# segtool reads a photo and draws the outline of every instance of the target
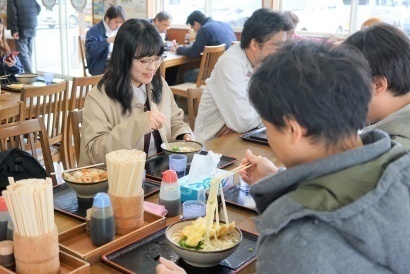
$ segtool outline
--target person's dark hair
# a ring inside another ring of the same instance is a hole
[[[122,107],[122,114],[132,113],[132,108],[133,90],[131,82],[131,72],[134,56],[138,59],[149,56],[160,56],[164,53],[164,49],[162,39],[154,26],[146,20],[140,19],[129,19],[120,27],[116,37],[111,58],[106,71],[97,86],[100,91],[104,84],[106,94],[113,100],[119,102]],[[160,71],[158,68],[151,82],[153,87],[152,93],[154,102],[158,103],[161,97],[163,84]]]
[[[155,17],[154,20],[158,20],[160,22],[165,20],[169,20],[172,21],[173,19],[171,15],[170,13],[169,15],[169,13],[165,11],[163,11],[159,12]]]
[[[186,24],[193,25],[195,21],[201,24],[202,26],[204,22],[205,22],[207,17],[200,11],[196,10],[192,12],[187,18]]]
[[[275,53],[264,60],[261,66],[252,76],[249,91],[249,97],[252,104],[263,119],[272,124],[280,130],[285,126],[285,118],[296,120],[307,131],[305,136],[310,138],[312,143],[323,142],[327,148],[339,145],[345,140],[355,134],[365,126],[368,104],[371,98],[371,78],[368,63],[360,52],[351,47],[336,47],[330,44],[307,40],[296,43],[289,43]]]
[[[410,92],[410,41],[406,34],[398,28],[386,23],[378,23],[357,32],[348,37],[341,45],[350,45],[355,47],[363,53],[369,63],[371,70],[372,76],[384,76],[387,80],[388,88],[394,96],[402,96]]]
[[[241,36],[241,42],[240,44],[242,49],[246,49],[250,44],[253,38],[259,43],[262,44],[281,31],[288,31],[294,29],[294,25],[290,18],[281,12],[273,11],[268,9],[262,8],[254,11],[250,18],[247,19],[244,25],[243,30]]]
[[[125,12],[122,6],[116,5],[112,5],[107,9],[105,14],[104,19],[109,18],[107,19],[111,20],[115,18],[119,18],[118,17],[123,19],[124,21],[125,19]]]
[[[299,24],[300,20],[298,16],[294,13],[291,11],[284,11],[283,13],[289,17],[292,21],[294,23],[295,27]]]

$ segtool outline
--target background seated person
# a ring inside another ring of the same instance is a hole
[[[410,223],[410,208],[406,206],[410,198],[410,155],[384,132],[377,130],[361,135],[357,133],[365,124],[368,103],[371,99],[371,79],[367,62],[357,51],[353,52],[349,49],[310,41],[301,41],[285,47],[267,59],[253,76],[249,90],[250,100],[259,113],[267,129],[267,137],[271,148],[278,160],[286,166],[288,170],[276,174],[277,168],[266,158],[255,156],[248,150],[242,163],[250,162],[255,165],[242,173],[242,179],[251,184],[250,192],[255,200],[257,210],[261,215],[255,220],[257,228],[261,233],[258,239],[257,262],[257,273],[407,273],[410,266],[410,240],[407,236]],[[297,257],[302,263],[294,263]]]
[[[273,11],[266,9],[259,9],[254,12],[244,25],[241,38],[241,43],[233,45],[219,58],[213,70],[202,95],[195,124],[195,135],[198,141],[203,142],[233,132],[243,133],[261,125],[261,121],[258,114],[250,103],[248,97],[248,83],[254,71],[266,56],[273,53],[283,45],[287,38],[287,31],[293,27],[293,24],[289,18],[282,13]]]
[[[166,82],[162,78],[158,69],[164,58],[164,49],[162,40],[156,28],[146,20],[140,19],[129,19],[119,29],[116,42],[109,65],[102,79],[87,95],[83,111],[83,127],[79,165],[85,165],[105,162],[105,155],[112,151],[122,149],[137,149],[146,152],[148,157],[161,151],[160,145],[162,141],[157,131],[163,127],[167,140],[183,139],[192,140],[192,132],[188,125],[183,121],[183,112],[176,104],[172,93]],[[158,111],[154,110],[153,104],[156,104]]]
[[[153,24],[157,29],[159,33],[164,33],[165,35],[164,37],[166,41],[168,39],[166,30],[167,31],[170,27],[173,19],[172,17],[169,13],[165,11],[160,11],[153,19],[149,19],[149,22]]]
[[[107,64],[110,59],[113,48],[116,35],[119,28],[125,19],[125,13],[122,7],[113,5],[108,8],[104,16],[104,19],[89,29],[86,35],[85,47],[86,49],[86,57],[88,69],[91,75],[98,75],[103,74]]]
[[[1,60],[0,73],[0,77],[3,76],[8,79],[1,79],[0,83],[1,82],[6,84],[16,82],[16,78],[13,76],[16,74],[24,73],[23,67],[18,57],[11,55],[9,58],[9,55],[11,52],[6,40],[5,33],[6,28],[5,28],[3,19],[4,18],[0,17],[0,56]],[[10,76],[4,76],[8,74]]]
[[[189,15],[185,24],[189,24],[192,30],[197,33],[195,40],[192,45],[188,46],[178,45],[176,49],[177,54],[187,56],[191,58],[197,58],[201,56],[205,46],[214,46],[224,44],[225,42],[227,50],[231,46],[232,42],[237,40],[237,39],[233,30],[227,23],[213,20],[211,17],[207,17],[200,11],[196,10]],[[184,75],[184,82],[196,82],[199,71],[199,69],[187,71]]]
[[[369,105],[369,109],[366,122],[371,124],[363,129],[363,133],[368,132],[373,129],[377,128],[386,132],[390,135],[391,139],[401,144],[408,150],[410,150],[410,50],[410,41],[406,34],[396,27],[385,23],[378,23],[355,33],[346,39],[342,45],[350,45],[355,47],[361,51],[370,64],[370,71],[373,78],[373,95]]]

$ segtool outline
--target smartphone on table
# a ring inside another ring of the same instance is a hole
[[[6,60],[9,61],[11,61],[11,57],[14,56],[16,56],[20,53],[17,51],[11,51],[11,53],[7,56]]]

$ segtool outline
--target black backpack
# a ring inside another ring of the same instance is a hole
[[[37,159],[27,152],[18,148],[16,148],[0,152],[0,191],[4,190],[9,185],[8,181],[8,177],[13,177],[15,181],[24,179],[35,178],[46,178],[47,174],[45,170],[42,166]]]

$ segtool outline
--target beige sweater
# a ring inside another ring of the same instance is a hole
[[[122,115],[122,109],[120,104],[114,101],[106,95],[103,86],[100,92],[96,86],[88,93],[83,110],[83,124],[80,153],[79,166],[105,162],[105,155],[111,151],[123,149],[134,149],[143,150],[144,140],[144,134],[151,132],[147,111],[144,113],[144,106],[136,102],[135,97],[132,104],[133,110],[131,114]],[[163,79],[163,88],[161,100],[157,105],[158,110],[166,116],[165,127],[164,125],[167,141],[174,140],[179,135],[188,133],[192,135],[192,131],[189,127],[183,120],[184,115],[183,110],[178,107],[174,99],[173,95],[166,82]],[[151,84],[146,87],[148,98],[151,98]]]

